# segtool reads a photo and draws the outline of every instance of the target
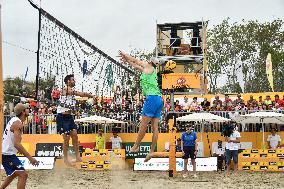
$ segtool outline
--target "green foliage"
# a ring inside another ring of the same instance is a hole
[[[19,77],[11,78],[13,77],[8,77],[8,78],[4,80],[4,100],[6,101],[10,101],[17,100],[19,97],[24,96],[32,97],[33,93],[36,89],[36,87],[35,82],[25,81],[23,80]],[[48,88],[53,88],[55,84],[55,82],[54,78],[47,78],[49,79],[41,80],[40,81],[39,90],[44,90]]]
[[[279,19],[270,22],[260,23],[257,21],[251,21],[239,23],[229,23],[229,17],[220,24],[215,26],[208,31],[208,75],[210,82],[209,90],[211,93],[215,93],[221,90],[231,93],[246,92],[260,92],[271,91],[266,75],[265,66],[266,57],[268,53],[272,54],[273,71],[274,81],[274,87],[275,91],[284,91],[283,79],[284,73],[284,38],[283,21]],[[226,80],[226,84],[219,89],[218,88],[218,81],[222,78]],[[243,80],[244,86],[242,89],[240,84]]]

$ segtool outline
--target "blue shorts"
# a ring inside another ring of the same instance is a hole
[[[4,168],[7,175],[7,176],[11,176],[15,171],[25,171],[25,170],[21,162],[16,155],[2,155],[2,164]]]
[[[78,128],[74,121],[74,119],[72,115],[68,114],[59,114],[56,116],[57,130],[61,135],[63,134],[70,135],[70,132],[74,130],[77,130]]]
[[[161,96],[153,95],[148,95],[144,103],[143,108],[142,115],[145,116],[153,118],[160,118],[161,116],[161,112],[164,105],[163,100]]]
[[[227,165],[229,165],[231,161],[232,157],[234,162],[236,165],[238,162],[238,150],[232,150],[226,149],[226,161]]]

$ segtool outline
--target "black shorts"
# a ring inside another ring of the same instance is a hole
[[[184,154],[182,158],[185,159],[189,159],[190,156],[190,159],[194,160],[195,158],[196,160],[195,150],[195,146],[184,146],[183,149]]]
[[[77,130],[78,128],[74,121],[74,119],[72,115],[68,114],[59,114],[56,116],[57,130],[61,135],[63,134],[70,135],[70,132],[74,130]]]

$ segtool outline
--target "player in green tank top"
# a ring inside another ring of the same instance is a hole
[[[147,96],[143,106],[142,118],[139,129],[138,135],[136,141],[134,145],[129,152],[132,153],[138,152],[140,144],[145,135],[148,123],[151,122],[152,129],[153,131],[152,142],[150,151],[146,157],[144,161],[146,162],[150,160],[154,155],[154,150],[157,143],[158,135],[158,126],[160,119],[161,113],[163,106],[163,102],[157,80],[157,73],[156,68],[160,63],[158,59],[152,57],[150,61],[142,61],[135,58],[123,52],[119,51],[119,56],[122,63],[131,65],[134,68],[142,72],[140,78],[140,82],[143,92],[144,96]]]

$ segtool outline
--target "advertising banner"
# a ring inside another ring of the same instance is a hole
[[[124,143],[126,154],[126,159],[143,158],[145,158],[148,153],[149,153],[151,146],[151,142],[142,142],[139,148],[139,152],[137,153],[129,153],[129,152],[131,148],[134,144],[134,142],[129,142],[131,143]],[[155,151],[157,151],[157,147],[156,145]]]
[[[153,158],[147,162],[144,162],[144,158],[135,158],[134,169],[136,171],[168,171],[169,169],[169,158]],[[210,157],[208,158],[197,158],[196,161],[196,170],[199,171],[217,171],[217,157]],[[176,158],[176,170],[179,171],[183,171],[184,167],[184,160],[181,158]],[[188,170],[192,171],[193,169],[190,159],[187,166]]]
[[[34,157],[35,159],[39,161],[39,165],[38,166],[34,166],[29,162],[28,158],[24,157],[18,157],[25,169],[29,170],[33,169],[31,170],[49,170],[54,168],[55,158],[53,157]],[[3,169],[3,167],[1,164],[1,169]]]
[[[200,74],[192,73],[173,73],[169,74],[163,74],[162,77],[162,89],[170,89],[187,88],[196,89],[200,88]]]
[[[35,154],[36,156],[53,157],[61,157],[63,154],[63,144],[61,143],[37,143],[36,145],[36,149]]]

